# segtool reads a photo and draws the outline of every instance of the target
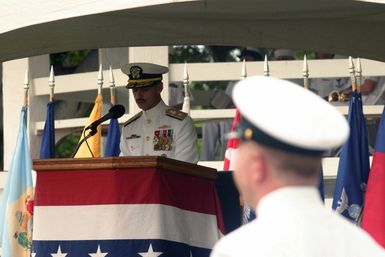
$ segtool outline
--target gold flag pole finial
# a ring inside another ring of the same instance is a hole
[[[309,89],[309,71],[308,66],[306,53],[304,56],[303,67],[303,71],[304,87],[305,89]]]
[[[100,64],[98,78],[98,95],[101,95],[103,83],[103,73],[102,64]]]
[[[54,92],[55,82],[53,66],[51,65],[50,71],[49,82],[50,93],[49,97],[49,101],[52,102],[53,102],[54,98]]]
[[[190,95],[188,85],[189,87],[189,76],[187,66],[187,62],[185,62],[183,78],[184,92],[185,95],[184,98],[182,109],[182,111],[190,115]]]
[[[244,79],[247,77],[246,63],[245,59],[243,59],[241,71],[241,77],[239,78]]]
[[[360,89],[362,82],[362,68],[360,58],[358,58],[357,61],[355,73],[356,77],[357,92],[360,93]]]
[[[352,87],[352,91],[355,92],[357,89],[357,83],[355,75],[355,70],[353,60],[351,56],[349,56],[349,72],[351,76]]]
[[[268,61],[267,55],[265,55],[264,66],[264,76],[270,76],[269,66]]]
[[[27,106],[28,104],[28,99],[29,83],[29,72],[27,67],[24,80],[24,106]]]
[[[110,67],[109,76],[110,90],[111,104],[114,105],[116,104],[116,100],[115,85],[114,77],[111,65]]]

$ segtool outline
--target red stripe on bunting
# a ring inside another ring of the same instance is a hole
[[[37,173],[37,177],[35,197],[35,206],[91,205],[100,204],[163,204],[172,206],[186,210],[210,214],[218,214],[218,209],[214,181],[180,174],[152,169],[138,169],[134,170],[98,170],[76,171],[41,171]]]

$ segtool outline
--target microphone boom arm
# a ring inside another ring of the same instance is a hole
[[[88,135],[84,137],[81,141],[79,141],[76,148],[73,153],[72,152],[71,158],[74,158],[81,145],[89,138],[96,134],[97,130],[95,129],[90,128],[91,130]]]
[[[116,119],[119,118],[124,114],[125,110],[124,106],[120,105],[113,105],[115,106],[111,107],[108,113],[99,119],[95,121],[88,126],[87,126],[83,132],[84,136],[87,130],[90,130],[89,134],[86,136],[81,140],[79,142],[71,157],[72,158],[75,156],[82,143],[97,133],[97,127],[102,123],[112,118]]]

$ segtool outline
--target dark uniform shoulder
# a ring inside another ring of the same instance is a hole
[[[143,112],[140,112],[138,113],[132,117],[127,121],[124,123],[124,127],[125,127],[131,123],[136,120],[140,117],[142,116]]]
[[[166,109],[166,115],[176,119],[181,120],[185,119],[188,115],[188,114],[177,109],[173,108],[168,108],[170,109]]]

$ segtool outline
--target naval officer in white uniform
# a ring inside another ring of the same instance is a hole
[[[238,132],[241,141],[239,146],[234,175],[236,184],[244,201],[255,209],[257,218],[221,239],[213,249],[211,257],[245,257],[249,256],[278,257],[350,257],[385,256],[385,252],[368,234],[339,215],[324,207],[317,189],[323,151],[340,146],[347,139],[349,132],[347,121],[334,107],[312,92],[304,89],[291,82],[267,77],[250,77],[238,83],[233,90],[233,99],[242,116]],[[268,95],[273,95],[278,99],[271,101]]]
[[[161,91],[163,90],[162,75],[168,72],[168,68],[163,66],[149,63],[130,63],[122,66],[121,71],[129,76],[127,88],[132,89],[135,100],[141,111],[126,122],[122,129],[122,133],[120,142],[121,156],[162,156],[187,162],[194,163],[198,162],[197,137],[196,132],[191,118],[187,114],[166,105],[161,98]]]

